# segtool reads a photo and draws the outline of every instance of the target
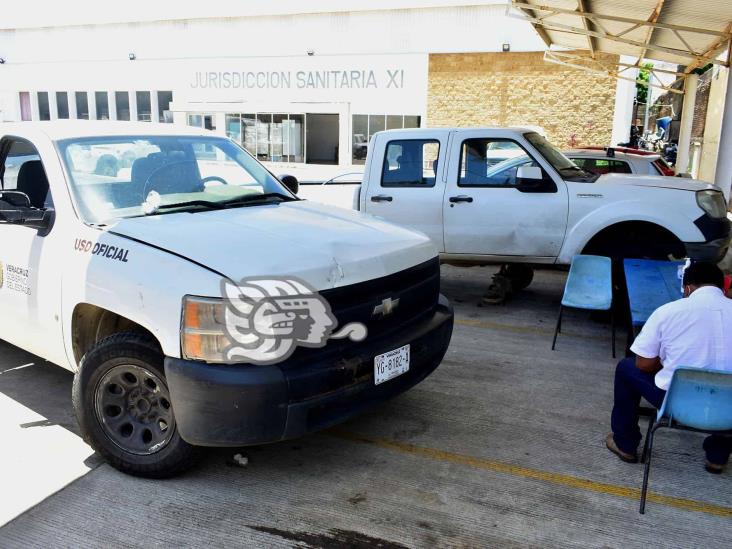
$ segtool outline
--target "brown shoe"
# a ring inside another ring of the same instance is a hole
[[[716,464],[706,460],[705,465],[705,470],[712,474],[721,474],[724,470],[726,464]]]
[[[491,283],[478,305],[480,306],[493,305],[498,305],[504,303],[511,295],[513,291],[511,279],[499,273],[494,275]]]
[[[619,459],[627,463],[638,463],[638,458],[636,454],[630,454],[623,451],[619,449],[614,440],[614,437],[612,433],[607,435],[605,440],[607,448],[613,453],[618,456]]]

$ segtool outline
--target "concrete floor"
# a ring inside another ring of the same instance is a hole
[[[702,469],[701,435],[668,431],[658,435],[647,515],[637,514],[637,500],[642,477],[641,466],[621,463],[604,448],[603,439],[608,430],[614,361],[610,358],[609,327],[582,313],[568,314],[555,353],[548,349],[565,275],[558,271],[540,271],[531,287],[505,306],[480,308],[476,305],[492,270],[488,268],[461,269],[443,266],[443,291],[455,304],[457,323],[450,350],[440,369],[416,388],[366,415],[333,430],[286,443],[244,450],[251,463],[243,468],[226,465],[232,451],[212,450],[202,464],[185,476],[165,481],[148,481],[125,476],[99,461],[79,438],[70,408],[71,374],[0,342],[0,494],[0,539],[0,547],[103,547],[176,546],[321,547],[325,548],[575,546],[588,547],[694,546],[731,547],[732,539],[732,472],[712,477]]]

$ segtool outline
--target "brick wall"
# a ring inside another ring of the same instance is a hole
[[[656,99],[649,118],[649,127],[651,131],[656,131],[656,119],[665,116],[671,116],[675,122],[671,129],[671,141],[678,141],[678,122],[681,117],[684,96],[680,94],[674,94],[667,92]],[[703,139],[713,71],[709,70],[699,77],[693,118],[691,140]],[[675,85],[675,89],[683,89],[683,81]],[[681,71],[686,67],[679,65],[676,70]]]
[[[429,60],[429,76],[427,124],[432,127],[448,127],[534,125],[543,127],[550,141],[561,147],[576,145],[606,145],[610,143],[613,122],[616,82],[614,78],[545,62],[542,52],[501,53],[431,54]]]
[[[709,70],[699,77],[692,128],[692,139],[703,139],[711,86],[711,78],[714,71]]]

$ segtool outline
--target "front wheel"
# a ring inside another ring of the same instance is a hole
[[[157,344],[147,335],[135,333],[121,333],[104,338],[83,357],[73,384],[73,405],[84,440],[88,443],[113,466],[123,472],[139,476],[157,478],[169,477],[183,472],[195,462],[198,449],[182,440],[178,431],[163,368],[163,356]]]

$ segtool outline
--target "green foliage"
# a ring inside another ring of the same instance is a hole
[[[642,83],[638,82],[636,84],[636,96],[638,103],[646,103],[648,98],[648,86]],[[638,80],[645,82],[649,82],[650,78],[651,71],[653,67],[653,64],[649,62],[642,64],[639,71],[638,76]]]

